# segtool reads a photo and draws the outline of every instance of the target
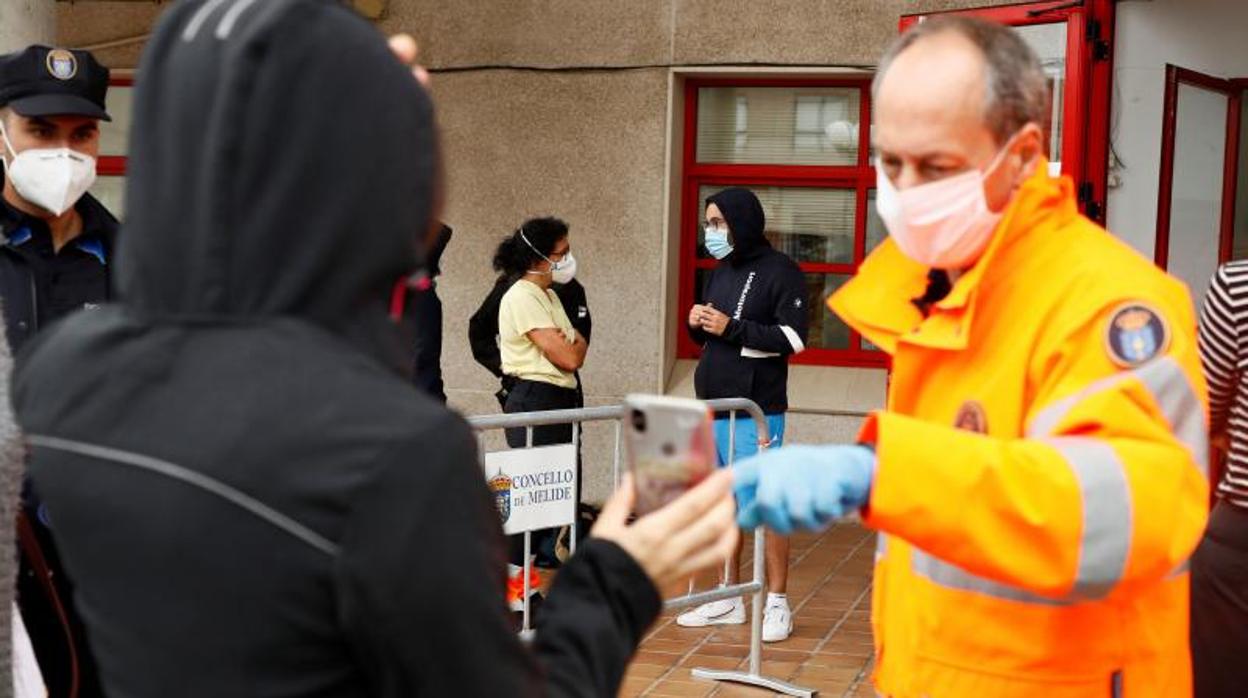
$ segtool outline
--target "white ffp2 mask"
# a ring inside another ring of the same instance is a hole
[[[576,258],[569,251],[559,263],[551,263],[551,273],[552,281],[561,285],[569,283],[574,279],[577,271],[577,263]]]
[[[25,200],[58,216],[71,209],[93,184],[96,177],[96,162],[94,158],[68,148],[40,149],[29,149],[17,154],[1,124],[0,138],[3,142],[4,152],[0,152],[0,160],[4,165],[5,175],[12,183],[18,194]]]

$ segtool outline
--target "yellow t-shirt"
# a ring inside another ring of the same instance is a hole
[[[576,388],[575,373],[564,371],[550,362],[537,345],[528,338],[527,332],[534,329],[553,328],[561,330],[570,342],[576,335],[558,297],[552,290],[544,290],[527,279],[521,279],[512,285],[501,300],[498,320],[502,369],[505,374],[526,380],[539,381],[566,388]]]

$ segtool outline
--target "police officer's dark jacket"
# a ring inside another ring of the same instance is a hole
[[[630,654],[659,609],[659,594],[632,558],[611,542],[589,541],[558,576],[532,651],[511,632],[505,605],[505,558],[499,518],[478,463],[474,436],[466,422],[414,388],[401,374],[405,356],[387,312],[394,281],[418,267],[414,241],[431,219],[436,147],[431,103],[373,26],[338,1],[272,0],[252,3],[185,0],[169,7],[145,52],[136,98],[126,226],[117,251],[117,303],[64,320],[29,343],[16,377],[15,406],[32,446],[32,475],[49,506],[108,696],[130,697],[615,695]]]
[[[764,212],[756,197],[747,190],[734,188],[721,191],[706,200],[718,206],[732,233],[734,249],[711,273],[702,292],[701,302],[710,304],[730,317],[726,330],[720,338],[699,329],[689,330],[692,338],[702,346],[701,357],[695,373],[695,388],[698,397],[705,399],[744,397],[753,400],[769,415],[787,410],[787,357],[804,349],[809,321],[805,280],[797,264],[786,255],[772,248],[764,236],[765,222]]]
[[[74,205],[83,222],[82,233],[55,254],[46,223],[14,208],[0,198],[0,298],[3,302],[6,336],[14,353],[38,330],[75,310],[98,306],[109,299],[111,254],[118,226],[116,219],[88,193]]]

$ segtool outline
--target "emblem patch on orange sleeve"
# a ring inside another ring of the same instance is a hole
[[[1111,313],[1106,332],[1106,349],[1112,362],[1123,368],[1135,368],[1164,353],[1169,347],[1171,336],[1167,323],[1157,311],[1145,304],[1134,301],[1120,306]]]

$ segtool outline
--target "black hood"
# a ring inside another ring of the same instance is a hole
[[[765,214],[759,199],[752,191],[742,188],[728,188],[707,198],[706,205],[715,204],[720,210],[729,227],[733,243],[733,253],[726,259],[730,262],[742,261],[754,257],[761,251],[771,247],[765,236]]]
[[[420,262],[419,241],[428,229],[433,207],[437,146],[431,101],[409,71],[394,58],[383,36],[366,21],[334,0],[278,0],[227,2],[185,0],[170,8],[150,42],[141,64],[134,108],[125,221],[119,240],[117,284],[121,303],[156,322],[258,320],[274,316],[296,316],[366,344],[384,343],[386,303],[395,281],[415,270]]]
[[[425,254],[425,267],[430,277],[436,277],[441,274],[440,265],[440,260],[452,236],[453,232],[452,228],[441,222],[438,232],[434,236],[429,248]]]

